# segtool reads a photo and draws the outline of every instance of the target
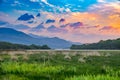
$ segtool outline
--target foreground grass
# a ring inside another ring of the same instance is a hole
[[[71,78],[67,78],[64,80],[120,80],[120,78],[118,77],[107,75],[99,75],[95,76],[93,75],[89,75],[85,76],[87,75],[84,75],[80,76],[76,77],[76,76]]]
[[[1,61],[0,62],[0,80],[120,80],[120,52],[118,51],[109,51],[91,52],[87,52],[89,51],[83,52],[77,52],[76,54],[73,52],[68,52],[62,53],[59,51],[57,52],[54,53],[54,54],[46,52],[34,52],[34,54],[13,54],[0,54]]]

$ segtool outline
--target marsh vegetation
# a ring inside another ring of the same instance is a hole
[[[35,50],[30,50],[28,51],[1,51],[0,54],[0,80],[120,80],[120,51],[108,51],[110,50],[104,51],[88,51],[90,50],[78,51],[75,50],[71,51],[62,51],[56,50],[58,51],[47,50],[43,50],[39,51]]]

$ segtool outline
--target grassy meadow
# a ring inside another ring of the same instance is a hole
[[[93,50],[95,51],[89,50],[66,50],[44,50],[38,51],[40,50],[26,50],[24,51],[0,51],[0,80],[120,80],[120,51],[118,50]]]

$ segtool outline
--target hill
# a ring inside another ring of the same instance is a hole
[[[33,44],[28,46],[28,45],[19,44],[15,44],[7,42],[0,42],[0,50],[13,50],[26,49],[50,49],[47,45],[39,46],[40,45],[35,45]]]
[[[72,44],[71,49],[120,49],[120,38],[112,40],[106,40],[104,41],[102,40],[97,43],[88,44],[78,45],[73,45]]]

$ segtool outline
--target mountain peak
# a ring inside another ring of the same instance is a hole
[[[25,36],[25,33],[21,32],[11,28],[5,28],[1,27],[0,30],[1,36],[2,34],[11,35],[23,35],[24,34]]]

